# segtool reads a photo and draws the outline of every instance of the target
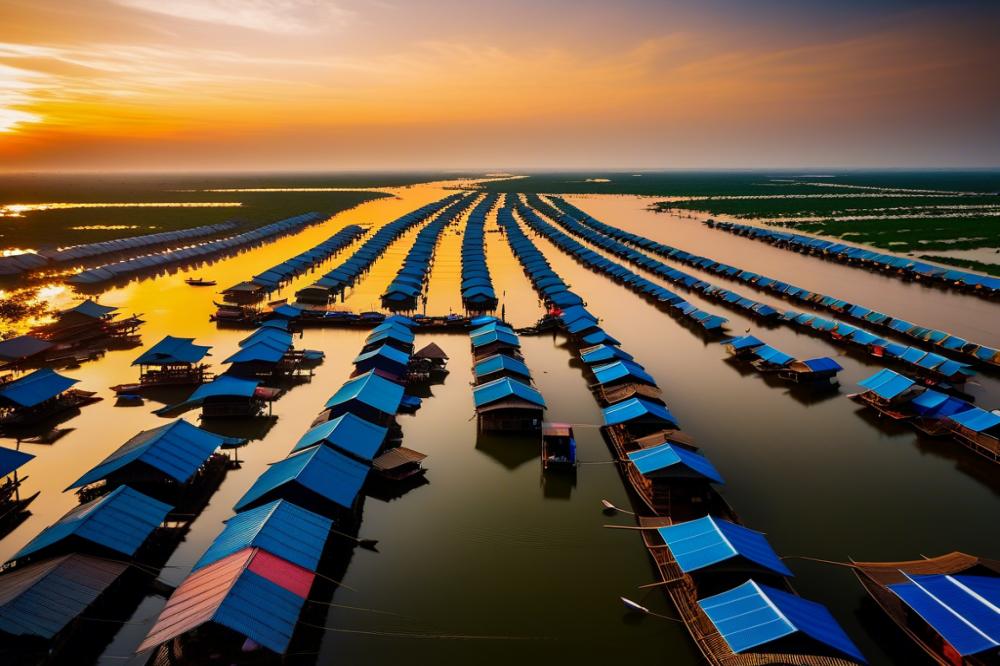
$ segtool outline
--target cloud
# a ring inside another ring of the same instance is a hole
[[[115,0],[120,4],[128,7],[187,20],[230,26],[264,32],[294,34],[324,31],[345,25],[354,14],[326,0]]]

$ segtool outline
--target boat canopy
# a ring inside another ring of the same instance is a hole
[[[775,552],[763,534],[710,515],[702,518],[659,528],[658,531],[683,572],[688,573],[699,570],[739,557],[743,558],[783,576],[792,576],[792,573]]]
[[[194,566],[195,571],[246,548],[259,548],[310,571],[316,571],[334,521],[284,500],[277,500],[238,514],[225,521],[225,527]]]
[[[664,405],[640,398],[634,397],[602,409],[603,418],[605,427],[637,421],[647,422],[652,421],[657,421],[669,424],[676,427],[677,421]]]
[[[912,399],[910,403],[918,413],[925,417],[942,418],[967,410],[973,405],[963,400],[931,389],[927,389]]]
[[[0,341],[0,361],[18,361],[49,350],[55,345],[51,342],[29,335],[21,335]]]
[[[9,562],[23,558],[71,537],[76,537],[128,556],[133,555],[151,534],[163,521],[173,507],[125,486],[120,486],[109,494],[76,507],[45,529],[12,557]]]
[[[279,654],[287,648],[316,574],[259,548],[246,548],[193,572],[175,589],[153,627],[137,650],[141,652],[184,634],[210,622],[224,626]]]
[[[75,553],[20,567],[0,577],[0,633],[16,636],[32,636],[47,640],[53,638],[89,608],[129,567],[129,563]]]
[[[474,373],[476,377],[481,377],[501,371],[506,371],[530,379],[531,376],[530,371],[526,364],[519,360],[504,354],[496,354],[485,359],[474,366]]]
[[[35,457],[34,455],[17,450],[4,447],[0,447],[0,478],[5,477],[13,472]]]
[[[178,419],[166,425],[140,432],[69,486],[65,490],[82,487],[106,478],[110,475],[133,463],[142,463],[157,470],[180,483],[186,483],[217,448],[223,445],[236,445],[246,440],[218,435],[197,427],[182,419]]]
[[[822,605],[748,579],[746,583],[725,592],[698,601],[699,605],[714,625],[733,652],[742,653],[796,633],[800,633],[864,664],[864,657],[826,608]]]
[[[387,428],[374,424],[349,412],[311,428],[301,437],[292,449],[293,453],[322,444],[328,445],[366,461],[371,461],[382,445],[388,432]]]
[[[292,455],[280,461],[271,464],[237,503],[234,508],[238,512],[256,504],[263,499],[269,499],[287,485],[295,484],[331,502],[347,509],[352,508],[369,470],[368,466],[352,459],[327,446],[316,446]]]
[[[642,366],[632,361],[626,360],[618,360],[605,365],[595,366],[592,370],[597,380],[597,383],[604,385],[624,379],[633,379],[651,386],[657,386],[654,378],[646,372]]]
[[[1000,425],[1000,413],[987,411],[973,405],[970,409],[951,415],[949,419],[969,430],[976,432],[986,432]]]
[[[889,369],[884,368],[874,375],[860,382],[859,385],[873,392],[880,397],[884,399],[890,400],[902,394],[915,385],[914,381]]]
[[[628,458],[635,465],[637,470],[645,476],[651,475],[676,466],[681,466],[698,476],[717,483],[724,483],[723,478],[708,459],[701,454],[670,443],[666,443],[647,449],[643,449],[629,453]]]
[[[193,404],[201,402],[208,398],[225,397],[252,398],[260,384],[257,380],[244,379],[225,374],[216,378],[211,382],[198,386],[186,402]]]
[[[133,361],[131,365],[158,365],[181,364],[191,364],[200,362],[209,352],[211,346],[196,345],[193,338],[179,338],[168,335]]]
[[[477,409],[508,398],[518,398],[544,409],[546,405],[544,399],[536,389],[522,382],[505,377],[474,387],[473,394],[475,405]]]
[[[360,402],[388,415],[396,414],[405,389],[400,385],[376,374],[374,370],[347,381],[324,405],[327,409],[355,401]]]
[[[723,343],[731,346],[734,350],[739,351],[745,349],[750,349],[761,346],[765,343],[752,335],[746,335],[728,340]]]
[[[766,363],[779,366],[783,366],[787,365],[795,360],[793,357],[775,348],[765,344],[753,350],[753,355]]]
[[[990,576],[937,574],[927,575],[907,575],[907,582],[889,585],[888,588],[937,632],[962,656],[969,656],[1000,647],[1000,577]]]
[[[59,374],[48,368],[41,368],[25,376],[0,386],[0,404],[15,407],[28,408],[36,406],[64,392],[79,381]]]
[[[632,355],[617,347],[602,344],[587,348],[581,351],[581,358],[583,362],[589,365],[606,363],[613,360],[618,359],[633,360]]]
[[[819,357],[817,358],[808,359],[802,362],[813,372],[839,372],[843,369],[841,365],[834,360],[828,357]]]

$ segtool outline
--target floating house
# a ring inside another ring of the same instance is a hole
[[[350,412],[373,423],[388,427],[393,423],[403,397],[404,389],[402,385],[380,376],[373,370],[347,381],[325,404],[325,408],[317,422],[323,422]]]
[[[77,553],[73,553],[22,566],[0,576],[0,657],[6,664],[41,663],[47,661],[78,627],[82,617],[120,589],[129,566],[127,562]]]
[[[155,386],[200,384],[212,378],[202,360],[208,355],[211,347],[194,344],[194,338],[179,338],[168,335],[143,353],[131,363],[140,368],[139,385],[129,385],[126,392]]]
[[[699,517],[718,504],[717,495],[710,485],[724,483],[722,476],[707,458],[698,452],[673,443],[666,443],[654,447],[632,451],[625,456],[627,461],[626,474],[632,486],[650,509],[657,515],[669,516],[674,520],[682,520]]]
[[[216,471],[223,474],[228,465],[227,457],[214,455],[220,446],[236,446],[246,440],[217,435],[199,428],[181,418],[163,426],[140,432],[70,485],[66,490],[93,487],[99,483],[101,493],[126,485],[179,507],[187,490],[194,488],[210,477],[222,477]]]
[[[410,374],[418,378],[425,379],[434,376],[440,377],[448,373],[447,367],[448,357],[444,350],[435,343],[431,342],[412,354],[409,366]]]
[[[994,462],[1000,462],[1000,411],[988,411],[971,405],[967,410],[949,415],[946,418],[954,435],[974,451]]]
[[[487,431],[522,432],[532,432],[540,430],[545,409],[545,401],[536,389],[520,381],[505,377],[473,387],[473,395],[476,411],[479,418],[479,429]]]
[[[353,362],[355,369],[352,376],[357,376],[372,371],[377,371],[379,375],[398,381],[405,381],[410,361],[409,354],[387,344],[378,347],[362,353],[355,358]]]
[[[32,335],[20,335],[0,341],[0,368],[16,367],[22,364],[28,364],[41,361],[49,351],[55,347],[54,343],[48,341]]]
[[[309,429],[294,446],[290,455],[320,445],[328,446],[361,462],[370,463],[382,448],[388,436],[388,428],[368,421],[352,413],[347,412]]]
[[[913,380],[889,369],[882,369],[878,373],[858,383],[867,390],[851,397],[874,408],[880,413],[897,420],[908,418],[911,414],[904,406],[922,390]]]
[[[289,500],[295,504],[340,522],[350,522],[354,520],[360,500],[360,492],[369,472],[369,466],[337,451],[328,446],[313,446],[272,464],[256,481],[234,507],[239,512],[279,499]]]
[[[472,370],[476,384],[485,384],[503,378],[510,378],[526,384],[531,384],[531,373],[526,364],[521,360],[505,354],[496,354],[485,358],[474,365]]]
[[[199,386],[184,404],[191,406],[202,406],[202,418],[246,418],[260,416],[264,410],[264,404],[276,398],[279,390],[261,387],[258,380],[244,379],[229,375],[221,375],[210,382]]]
[[[12,427],[32,425],[63,413],[100,400],[94,392],[84,391],[71,388],[79,381],[59,374],[49,368],[41,368],[19,378],[0,383],[0,425]]]
[[[802,361],[794,360],[781,368],[778,372],[779,378],[799,384],[829,382],[836,378],[837,374],[843,369],[841,365],[831,358],[827,357],[819,357]]]
[[[919,646],[934,662],[943,666],[984,666],[995,663],[1000,642],[1000,612],[997,605],[997,591],[1000,587],[1000,562],[957,552],[946,555],[902,562],[854,562],[851,568],[867,592],[908,638]]]
[[[72,348],[96,344],[109,338],[128,339],[132,338],[142,321],[135,316],[116,321],[118,307],[102,305],[88,299],[70,308],[54,313],[55,321],[33,328],[30,333],[36,337],[41,338],[65,348]]]
[[[0,447],[0,539],[17,525],[27,515],[25,511],[33,500],[37,497],[38,492],[26,497],[21,496],[20,487],[24,480],[18,477],[17,470],[36,456],[18,450]]]
[[[262,651],[281,654],[286,651],[315,577],[313,572],[256,546],[240,550],[193,572],[173,592],[155,624],[138,648],[140,652],[165,644],[167,663],[181,656],[192,663],[232,663],[245,660]]]
[[[109,494],[76,507],[38,535],[11,557],[8,562],[16,562],[19,568],[25,562],[65,552],[84,552],[116,558],[133,557],[141,547],[166,518],[172,507],[126,486],[120,486]]]
[[[471,342],[474,360],[478,362],[496,354],[504,354],[523,361],[520,351],[519,339],[512,329],[502,324],[498,324],[491,330],[482,330],[488,327],[473,330],[471,334]]]

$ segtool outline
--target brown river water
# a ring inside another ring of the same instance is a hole
[[[449,375],[415,415],[400,417],[405,445],[427,453],[428,483],[393,501],[366,500],[360,536],[379,540],[379,552],[356,551],[335,594],[315,654],[297,655],[294,663],[386,664],[402,660],[420,664],[593,663],[615,661],[694,665],[699,659],[681,624],[625,615],[617,597],[628,596],[663,614],[671,611],[661,592],[635,589],[653,580],[653,570],[638,535],[601,526],[626,520],[602,515],[600,499],[627,506],[627,495],[613,464],[581,465],[574,484],[542,482],[537,441],[477,437],[471,391],[471,358],[466,334],[419,334],[417,348],[433,339],[450,354]],[[956,550],[1000,558],[1000,472],[948,440],[921,440],[913,430],[881,424],[844,396],[880,366],[872,359],[848,355],[825,340],[784,327],[765,329],[722,307],[670,286],[703,309],[728,316],[736,334],[749,326],[763,340],[794,356],[836,356],[843,366],[840,391],[810,399],[727,361],[722,345],[708,342],[627,289],[589,271],[542,238],[534,238],[557,272],[583,297],[605,327],[658,381],[671,410],[727,479],[726,496],[748,526],[766,532],[779,554],[846,560],[908,559]],[[1000,309],[998,305],[820,261],[706,228],[697,221],[650,212],[648,197],[572,196],[568,200],[601,220],[673,245],[990,345],[1000,345]],[[382,224],[449,193],[443,182],[390,190],[396,196],[369,202],[288,238],[218,261],[128,283],[100,294],[99,302],[142,314],[144,346],[172,333],[212,345],[215,370],[248,331],[218,329],[209,320],[215,290],[189,287],[184,278],[207,276],[225,288],[314,245],[349,223]],[[144,407],[116,407],[109,386],[136,379],[131,351],[116,351],[68,373],[106,398],[67,423],[76,430],[52,445],[21,445],[37,457],[23,468],[26,492],[41,490],[31,517],[0,543],[0,560],[8,557],[78,502],[62,489],[140,430],[164,424],[151,400]],[[308,329],[297,345],[326,351],[326,359],[310,383],[296,387],[274,404],[275,424],[264,433],[238,423],[227,433],[258,437],[239,452],[243,468],[230,472],[160,576],[171,584],[179,583],[231,514],[233,505],[270,462],[282,458],[348,374],[366,333],[358,330]],[[827,605],[873,663],[925,663],[870,603],[848,569],[791,559],[799,593]],[[547,418],[575,423],[581,461],[600,463],[612,459],[596,427],[601,415],[571,350],[559,336],[522,337],[524,355],[548,404]],[[487,233],[487,254],[496,290],[514,326],[530,325],[543,310],[502,235]],[[459,312],[460,236],[450,227],[439,244],[430,279],[427,313]],[[419,229],[413,229],[392,246],[342,304],[356,311],[374,309]],[[102,664],[141,664],[146,657],[132,654],[166,600],[150,594],[99,657]],[[981,375],[972,391],[983,407],[1000,407],[1000,381]],[[286,298],[347,257],[353,246],[274,295]],[[716,276],[703,277],[780,308],[784,302]]]

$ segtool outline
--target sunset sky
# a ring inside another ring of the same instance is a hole
[[[1000,166],[1000,3],[995,0],[815,0],[428,1],[424,0],[0,0],[0,171],[284,169],[541,168],[705,168],[797,166]]]

